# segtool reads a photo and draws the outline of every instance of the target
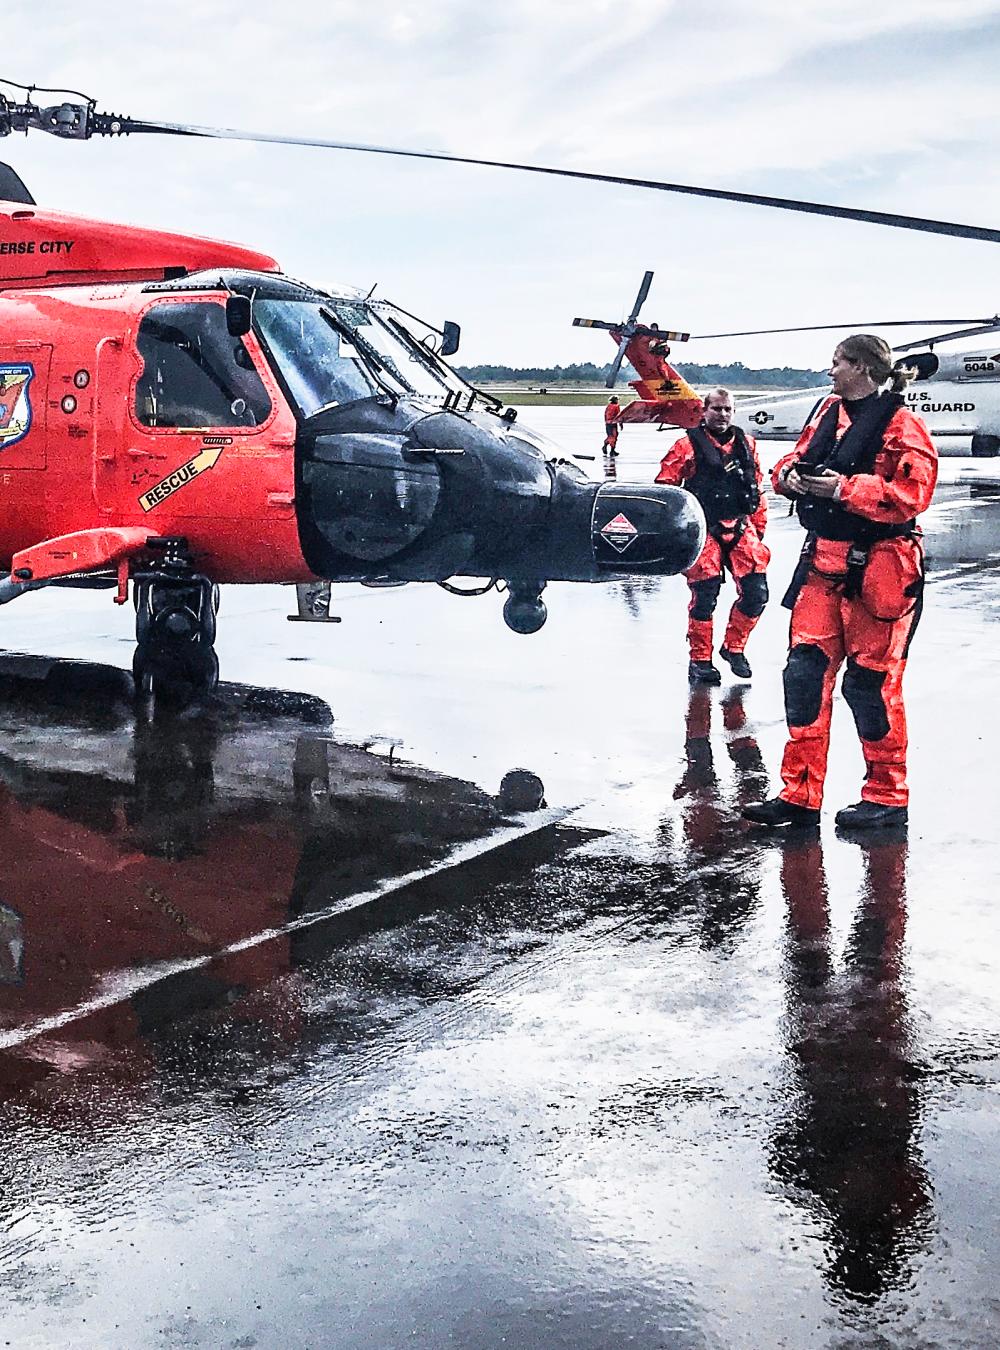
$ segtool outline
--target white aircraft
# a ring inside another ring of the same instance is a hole
[[[1000,351],[990,349],[937,354],[933,349],[914,352],[912,356],[902,357],[900,362],[916,369],[917,375],[904,394],[908,408],[922,417],[935,438],[971,438],[971,454],[978,458],[996,457],[1000,451]],[[776,396],[758,395],[737,398],[734,421],[758,439],[795,441],[823,398],[831,392],[828,385]],[[898,352],[910,350],[909,346],[894,348]]]

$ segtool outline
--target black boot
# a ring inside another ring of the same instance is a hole
[[[727,647],[723,646],[719,651],[720,657],[727,662],[736,676],[741,679],[750,679],[752,675],[752,670],[743,652],[731,652]]]
[[[752,823],[773,829],[787,826],[800,828],[817,826],[820,818],[820,810],[800,806],[786,801],[779,796],[762,802],[749,804],[742,809],[742,817]]]
[[[690,682],[718,685],[721,683],[721,674],[711,661],[702,661],[690,660],[688,672]]]
[[[841,830],[874,830],[891,828],[906,824],[908,820],[908,810],[906,806],[895,806],[864,800],[837,811],[834,824]]]

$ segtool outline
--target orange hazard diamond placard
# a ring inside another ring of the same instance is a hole
[[[621,554],[634,540],[638,534],[638,530],[621,511],[601,529],[600,535]]]

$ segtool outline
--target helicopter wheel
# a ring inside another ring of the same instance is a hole
[[[977,433],[972,436],[971,449],[972,456],[978,458],[989,458],[996,457],[1000,451],[1000,437],[982,433]]]
[[[138,577],[134,591],[137,644],[133,660],[133,673],[137,695],[151,697],[166,706],[181,708],[213,692],[219,683],[219,664],[214,645],[220,589],[206,578],[193,572],[178,546],[173,548],[160,573]],[[172,546],[179,541],[165,541]]]

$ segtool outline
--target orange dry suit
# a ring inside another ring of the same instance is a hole
[[[604,409],[605,433],[605,440],[602,448],[606,450],[615,450],[620,429],[620,417],[622,409],[618,402],[609,402]]]
[[[731,652],[742,652],[769,598],[765,573],[771,555],[763,540],[767,519],[767,505],[761,489],[762,478],[755,441],[736,426],[719,439],[702,424],[683,435],[664,456],[655,482],[684,487],[697,498],[705,513],[708,530],[705,545],[699,557],[685,575],[690,588],[688,640],[691,661],[711,661],[713,646],[713,617],[721,588],[724,570],[729,570],[736,584],[737,598],[729,615],[723,645]]]
[[[785,707],[789,733],[781,770],[783,800],[816,810],[821,806],[827,759],[833,686],[840,665],[848,662],[841,689],[854,717],[867,768],[862,798],[882,805],[907,805],[906,762],[907,732],[901,685],[908,649],[922,608],[923,548],[915,517],[929,506],[937,476],[937,455],[924,422],[906,409],[899,394],[875,393],[861,400],[825,399],[793,449],[772,471],[775,490],[784,493],[784,477],[790,468],[827,467],[844,476],[836,500],[796,496],[796,511],[809,534],[785,604],[792,609],[789,653],[784,674]]]

